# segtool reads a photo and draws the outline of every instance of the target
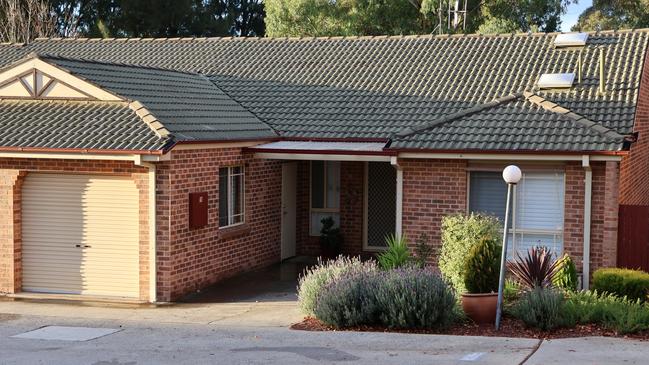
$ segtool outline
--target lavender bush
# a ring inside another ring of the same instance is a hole
[[[308,269],[300,276],[298,287],[298,303],[301,310],[305,315],[314,315],[314,312],[318,298],[323,292],[325,287],[343,276],[352,276],[356,274],[373,272],[377,271],[377,264],[373,261],[362,262],[358,257],[351,258],[339,256],[336,260],[324,261],[320,259],[315,267]]]
[[[377,314],[376,302],[374,298],[375,291],[379,275],[377,272],[364,272],[342,277],[326,286],[321,294],[318,298],[314,312],[316,317],[325,323],[337,327],[347,327],[365,324],[372,324],[376,322]]]
[[[456,318],[455,306],[456,300],[453,290],[437,275],[430,270],[411,267],[389,271],[382,274],[376,284],[375,295],[376,307],[380,312],[379,319],[382,324],[391,328],[444,328],[451,324]]]

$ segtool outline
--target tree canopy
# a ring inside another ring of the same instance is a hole
[[[572,29],[585,31],[602,29],[611,29],[640,28],[649,27],[649,0],[594,0],[593,5],[585,10],[580,16],[577,23]]]

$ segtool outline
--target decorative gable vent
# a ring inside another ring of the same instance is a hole
[[[554,43],[555,47],[559,48],[568,47],[580,47],[585,46],[588,38],[588,33],[565,33],[563,34],[559,34],[555,39]]]
[[[70,99],[93,99],[90,95],[81,92],[73,87],[38,70],[34,69],[29,72],[8,80],[0,85],[0,97],[37,98],[50,98],[57,99],[61,98]]]
[[[537,82],[537,86],[541,89],[563,89],[572,87],[575,77],[575,73],[555,73],[553,74],[542,74]]]

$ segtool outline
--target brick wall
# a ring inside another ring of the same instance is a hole
[[[441,220],[445,215],[467,212],[467,182],[466,161],[458,160],[405,160],[398,161],[403,169],[403,218],[402,223],[403,233],[409,237],[411,244],[424,232],[428,235],[430,244],[438,251],[441,244],[440,237]],[[431,264],[436,264],[436,258],[431,258]]]
[[[175,300],[184,295],[238,273],[268,265],[280,260],[281,162],[255,159],[243,154],[240,148],[171,151],[172,160],[158,164],[157,187],[157,216],[158,300],[165,301]],[[219,219],[218,202],[219,193],[218,168],[236,165],[245,165],[245,224],[235,228],[220,229],[218,223]],[[193,192],[208,192],[208,226],[191,230],[188,225],[188,195]]]
[[[39,159],[13,159],[1,158],[0,164],[0,292],[9,293],[19,292],[21,287],[21,213],[21,183],[30,172],[81,173],[104,174],[130,176],[134,179],[139,192],[140,202],[140,227],[139,231],[140,245],[140,299],[148,300],[149,269],[148,254],[149,247],[148,228],[148,178],[147,169],[136,166],[129,161],[75,160]]]
[[[619,198],[620,204],[627,205],[649,205],[649,51],[645,59],[643,72],[641,77],[634,126],[634,132],[638,132],[638,140],[631,145],[630,154],[623,159],[620,168],[620,191]]]

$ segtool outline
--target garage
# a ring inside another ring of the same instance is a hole
[[[139,296],[139,202],[137,187],[131,177],[73,174],[29,173],[25,178],[22,189],[22,290],[30,292],[135,298]]]

